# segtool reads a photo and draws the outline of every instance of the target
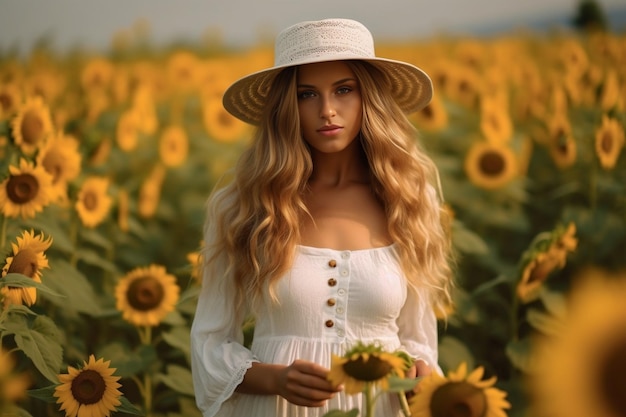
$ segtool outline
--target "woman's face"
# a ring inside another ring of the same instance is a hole
[[[362,118],[362,101],[360,87],[354,73],[346,63],[341,61],[333,61],[299,66],[297,74],[297,97],[301,129],[305,140],[313,149],[323,153],[330,153],[339,152],[347,148],[358,135],[361,128]]]

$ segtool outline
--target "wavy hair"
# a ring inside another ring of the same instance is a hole
[[[233,276],[237,287],[237,306],[241,307],[245,300],[257,301],[266,285],[275,301],[274,284],[291,266],[300,237],[300,225],[308,212],[303,200],[312,171],[310,148],[302,138],[297,104],[296,67],[284,69],[275,77],[266,103],[264,116],[250,147],[243,153],[235,167],[233,180],[225,186],[217,186],[209,199],[203,252],[204,268],[212,268],[208,275]],[[376,66],[360,61],[347,61],[360,83],[363,106],[363,118],[360,141],[370,166],[374,192],[384,205],[390,234],[396,245],[401,266],[411,287],[429,287],[438,301],[448,301],[451,281],[450,260],[450,245],[444,220],[445,214],[433,186],[438,181],[437,170],[434,164],[417,145],[415,129],[388,93],[389,80]]]

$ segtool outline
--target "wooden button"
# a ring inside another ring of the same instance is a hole
[[[328,264],[331,268],[335,268],[337,265],[337,264],[336,260],[330,260],[328,263]]]
[[[328,320],[325,322],[325,326],[329,328],[333,327],[334,326],[334,322],[332,320]]]
[[[330,306],[334,306],[336,303],[336,299],[334,298],[329,298],[327,301],[327,305]]]
[[[328,281],[328,285],[332,287],[336,285],[337,283],[336,279],[332,278],[331,277]]]

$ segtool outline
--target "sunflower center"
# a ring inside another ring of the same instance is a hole
[[[38,271],[37,253],[31,249],[25,248],[19,251],[14,257],[8,270],[8,273],[17,273],[22,274],[31,278],[35,277]]]
[[[441,386],[433,393],[430,406],[430,409],[432,417],[484,417],[487,413],[487,401],[484,392],[480,389],[471,384],[464,382],[450,382]]]
[[[51,174],[53,178],[53,184],[57,183],[62,176],[63,171],[63,158],[59,154],[55,153],[47,153],[43,160],[42,164],[47,172]]]
[[[343,369],[348,376],[360,381],[375,381],[384,377],[392,370],[392,365],[386,361],[382,360],[375,356],[370,355],[367,361],[361,356],[347,362],[343,365]]]
[[[36,144],[40,139],[43,132],[44,128],[43,122],[36,112],[29,111],[25,114],[22,121],[21,126],[21,130],[23,139],[25,143],[32,144]]]
[[[9,199],[16,204],[25,204],[37,196],[39,189],[39,183],[33,175],[29,174],[19,174],[10,177],[6,186],[6,191]]]
[[[106,389],[106,384],[104,378],[96,371],[88,369],[80,372],[73,380],[71,386],[71,391],[73,396],[80,405],[87,405],[97,403],[102,399]]]
[[[12,98],[7,94],[0,94],[0,108],[4,111],[6,111],[12,108],[13,102]]]
[[[422,111],[423,116],[428,119],[433,119],[434,117],[434,113],[432,109],[432,106],[428,105],[430,106],[426,106]]]
[[[127,293],[127,299],[129,303],[134,309],[142,311],[147,311],[158,307],[162,301],[165,295],[163,287],[159,281],[151,277],[144,277],[133,280],[130,284]]]
[[[603,134],[600,141],[601,149],[606,153],[610,153],[613,143],[612,136],[611,134],[607,132],[607,133]]]
[[[98,196],[96,193],[92,192],[87,192],[84,196],[82,200],[83,200],[84,207],[89,211],[95,211],[98,207]]]
[[[490,152],[485,152],[480,159],[480,168],[481,172],[488,176],[496,176],[503,172],[505,165],[503,157],[497,152],[492,151]]]
[[[626,398],[624,395],[624,387],[626,384],[626,338],[623,338],[610,347],[599,369],[600,389],[605,401],[610,409],[614,412],[616,416],[626,416]]]

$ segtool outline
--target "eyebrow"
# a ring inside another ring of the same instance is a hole
[[[334,86],[348,82],[352,81],[356,83],[356,79],[349,77],[337,81],[332,84]],[[303,84],[299,84],[298,83],[297,88],[315,88],[317,87],[313,85]]]

